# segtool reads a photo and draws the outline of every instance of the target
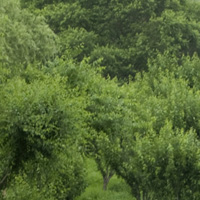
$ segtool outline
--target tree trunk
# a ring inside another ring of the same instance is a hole
[[[141,200],[140,195],[141,194],[137,194],[136,198],[137,200]]]
[[[103,190],[106,191],[107,190],[107,186],[109,182],[109,178],[107,177],[103,177]]]
[[[3,184],[4,185],[6,181],[8,176],[9,176],[9,173],[7,173],[2,179],[1,181],[0,179],[0,189],[3,188]]]
[[[178,193],[177,198],[177,200],[180,200],[180,193]]]
[[[149,200],[149,197],[148,192],[144,191],[143,192],[143,200]]]
[[[114,174],[115,173],[111,170],[112,171],[108,172],[110,170],[107,170],[107,172],[105,176],[103,178],[103,190],[106,191],[107,189],[108,184],[110,180]]]

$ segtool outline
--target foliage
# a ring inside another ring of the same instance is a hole
[[[196,4],[192,5],[184,0],[157,0],[153,1],[149,0],[129,1],[123,1],[115,0],[109,1],[101,0],[93,2],[87,0],[75,1],[39,1],[26,2],[26,7],[30,7],[33,12],[44,16],[51,28],[63,38],[63,34],[70,34],[66,36],[63,42],[73,47],[74,44],[78,47],[82,42],[85,52],[78,53],[79,62],[85,56],[91,57],[91,62],[96,62],[99,58],[103,58],[102,65],[106,68],[103,71],[103,76],[117,77],[127,81],[130,75],[134,77],[137,71],[148,71],[148,59],[152,57],[155,58],[158,52],[162,53],[166,51],[173,53],[180,58],[183,54],[192,56],[195,52],[199,53],[199,33],[200,35],[198,7]],[[62,45],[62,48],[70,51],[67,45]],[[92,38],[91,42],[87,41],[88,36]],[[81,30],[78,34],[76,30]],[[22,5],[25,2],[22,0]],[[78,41],[76,36],[79,36]],[[72,30],[74,30],[72,35]]]
[[[197,139],[196,134],[192,131],[185,133],[179,130],[175,131],[172,130],[172,126],[167,122],[158,135],[151,134],[141,138],[139,134],[134,141],[130,138],[130,140],[122,145],[126,145],[126,151],[118,152],[122,159],[118,160],[121,164],[116,170],[126,181],[131,186],[134,196],[138,199],[158,199],[162,198],[167,199],[193,199],[198,198],[198,192],[199,184],[198,186],[199,154],[199,142]]]
[[[177,60],[170,59],[171,63],[166,61],[164,55],[158,58],[159,63],[151,62],[151,68],[149,72],[137,76],[135,81],[124,86],[126,106],[128,106],[127,112],[130,112],[129,120],[132,120],[126,130],[120,133],[121,139],[115,145],[116,148],[112,150],[111,163],[117,174],[125,179],[127,183],[131,186],[134,196],[138,199],[159,199],[164,196],[167,199],[185,199],[198,198],[198,179],[191,183],[191,177],[198,177],[198,172],[199,154],[198,150],[199,146],[198,140],[199,136],[199,121],[198,112],[199,104],[197,99],[199,99],[199,92],[195,87],[191,88],[187,80],[184,80],[180,72],[184,67],[175,71],[177,64]],[[167,69],[159,68],[159,64],[166,67]],[[170,153],[166,151],[170,145],[171,146]],[[171,68],[171,72],[167,68],[168,64]],[[159,170],[160,175],[155,171]],[[181,184],[180,188],[176,187]],[[193,147],[185,147],[191,145]],[[193,158],[192,162],[189,158]],[[191,67],[194,64],[190,63]],[[165,122],[170,121],[170,124]],[[173,165],[170,167],[172,161]]]
[[[121,194],[125,198],[132,199],[124,181],[129,185],[133,195],[137,199],[199,199],[199,141],[200,127],[199,58],[200,45],[199,5],[185,0],[142,0],[128,1],[114,0],[81,1],[71,0],[31,0],[26,1],[0,0],[0,124],[0,157],[2,161],[0,165],[0,187],[2,191],[1,198],[8,199],[49,199],[72,200],[82,193],[85,187],[85,180],[86,176],[83,157],[86,156],[94,159],[98,170],[96,182],[100,183],[100,174],[103,178],[103,189],[108,191],[104,193],[98,188],[99,184],[91,185],[92,179],[87,179],[89,186],[80,199],[108,199],[114,197],[121,199]],[[118,186],[112,184],[112,180],[119,181],[114,174],[123,179]],[[89,168],[88,174],[94,180],[93,172]],[[113,191],[122,189],[127,192],[121,191],[117,194]],[[112,176],[111,185],[107,185]]]
[[[86,136],[87,141],[86,150],[89,154],[93,156],[102,175],[104,179],[104,189],[106,189],[106,182],[113,176],[114,172],[111,167],[110,159],[112,155],[110,153],[110,149],[114,148],[116,139],[119,135],[121,131],[121,126],[119,125],[123,118],[123,113],[121,113],[122,108],[123,104],[123,100],[121,99],[121,95],[118,90],[119,89],[116,84],[107,82],[103,83],[103,79],[100,84],[96,83],[95,90],[91,92],[90,100],[87,110],[91,113],[91,117],[89,119],[89,125],[91,128],[90,134]]]
[[[115,148],[115,142],[116,138],[120,137],[120,133],[124,127],[119,124],[122,122],[125,111],[121,112],[123,108],[123,94],[115,81],[107,80],[103,78],[88,64],[86,60],[79,65],[74,63],[74,64],[65,61],[61,59],[56,60],[58,61],[60,67],[55,67],[53,62],[51,68],[53,74],[55,71],[61,75],[67,77],[67,84],[74,90],[78,91],[78,95],[82,95],[86,99],[87,103],[86,110],[88,114],[84,119],[88,126],[88,130],[84,134],[82,140],[79,142],[83,149],[83,153],[90,157],[94,158],[101,173],[104,180],[105,189],[106,189],[107,185],[105,181],[109,181],[110,178],[114,175],[114,171],[109,167],[111,166],[110,159],[112,155],[109,149]]]
[[[10,67],[14,65],[16,66],[23,65],[37,61],[43,62],[50,58],[54,56],[57,51],[56,46],[56,40],[55,42],[56,37],[53,33],[44,22],[43,17],[35,16],[26,10],[21,9],[18,1],[8,0],[9,1],[1,0],[0,3],[0,8],[1,12],[0,17],[0,47],[1,45],[0,54],[1,52],[0,58],[0,62],[5,65]]]
[[[80,62],[82,61],[84,57],[89,57],[92,51],[94,50],[97,36],[93,32],[89,32],[82,28],[69,28],[66,30],[61,32],[59,35],[61,46],[61,53],[59,54],[69,54],[70,51],[70,53],[73,58]]]
[[[24,190],[28,193],[21,194],[12,187],[12,184],[19,184],[18,179],[12,183],[15,177],[21,177],[20,173],[27,175],[28,180],[22,178],[25,183],[19,189],[21,191],[27,187],[33,188],[31,185],[39,190],[44,191],[44,198],[48,197],[55,199],[72,199],[82,191],[84,187],[84,181],[83,177],[84,169],[82,165],[81,157],[77,150],[77,146],[74,144],[75,138],[78,138],[81,132],[82,109],[82,101],[76,99],[76,104],[74,104],[75,100],[70,91],[67,92],[65,85],[65,79],[59,76],[52,78],[47,76],[42,80],[34,80],[31,84],[27,84],[24,80],[17,77],[9,81],[1,87],[1,118],[0,122],[1,142],[1,156],[4,161],[1,165],[1,181],[6,175],[6,179],[1,184],[1,186],[11,188],[10,190],[18,193],[18,199],[28,197],[30,189]],[[29,180],[36,180],[30,183]]]
[[[53,4],[49,4],[45,6],[42,10],[38,10],[34,11],[37,13],[38,12],[42,14],[47,20],[48,23],[52,30],[56,33],[58,33],[69,28],[69,27],[76,28],[76,27],[83,28],[89,31],[87,28],[88,24],[87,10],[83,9],[78,2],[72,2],[74,3],[68,2],[60,2]]]
[[[109,76],[111,78],[118,77],[122,78],[120,80],[127,78],[127,77],[132,75],[133,77],[135,74],[134,67],[130,64],[131,65],[128,64],[130,60],[130,52],[126,50],[117,48],[116,47],[108,46],[98,46],[91,52],[90,57],[90,63],[92,63],[100,59],[101,61],[100,65],[105,68],[102,72],[102,73],[104,77],[108,77]]]

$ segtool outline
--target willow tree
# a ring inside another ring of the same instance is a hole
[[[9,1],[1,0],[0,3],[0,8],[1,12],[0,17],[0,47],[1,45],[0,52],[0,62],[7,66],[16,65],[14,66],[24,65],[38,61],[40,62],[44,62],[53,57],[57,51],[56,46],[56,37],[55,35],[44,21],[43,17],[36,16],[27,11],[28,10],[21,9],[19,1],[7,0]]]

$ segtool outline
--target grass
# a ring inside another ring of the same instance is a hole
[[[90,159],[89,159],[86,161],[87,165],[87,169],[88,173],[87,176],[87,180],[88,186],[83,194],[75,199],[78,200],[114,200],[112,199],[119,200],[135,200],[135,199],[131,194],[131,192],[129,186],[121,179],[116,176],[113,176],[109,182],[107,191],[103,191],[103,181],[101,175],[98,171],[96,165],[94,161]]]

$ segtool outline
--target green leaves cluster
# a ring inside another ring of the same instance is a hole
[[[199,177],[199,142],[193,130],[186,133],[180,130],[174,131],[170,123],[166,123],[158,135],[151,134],[142,138],[138,135],[134,141],[129,143],[125,150],[121,154],[121,163],[117,171],[127,182],[131,186],[134,196],[138,199],[193,199],[199,198],[198,193],[199,185],[198,181]]]
[[[82,165],[81,156],[79,155],[75,145],[72,146],[75,137],[78,138],[82,129],[81,126],[81,109],[82,105],[80,100],[74,98],[72,94],[68,92],[65,86],[65,79],[58,76],[55,77],[47,76],[43,79],[33,81],[30,85],[20,78],[14,78],[1,87],[1,118],[0,122],[1,142],[1,157],[3,161],[1,169],[1,180],[4,176],[8,176],[7,186],[14,184],[18,185],[21,178],[24,182],[24,187],[30,187],[26,195],[27,199],[33,183],[35,188],[44,192],[44,198],[63,199],[67,198],[71,199],[82,191],[84,187],[82,174],[85,168],[79,167]],[[16,190],[24,190],[23,185],[18,188],[14,186],[9,189],[16,193],[15,199],[21,199],[21,193]],[[16,181],[12,181],[15,176],[18,177]],[[29,182],[32,178],[35,182]],[[8,191],[8,198],[11,198]],[[78,102],[73,105],[76,100]],[[24,179],[24,173],[26,178]]]
[[[47,27],[49,26],[45,23],[43,18],[32,14],[26,10],[21,10],[19,1],[7,0],[9,1],[1,0],[0,5],[1,12],[0,17],[0,46],[1,46],[0,50],[0,54],[1,64],[8,66],[15,66],[26,65],[31,62],[32,63],[37,61],[44,62],[50,58],[54,56],[57,51],[56,46],[56,37],[52,30]]]

